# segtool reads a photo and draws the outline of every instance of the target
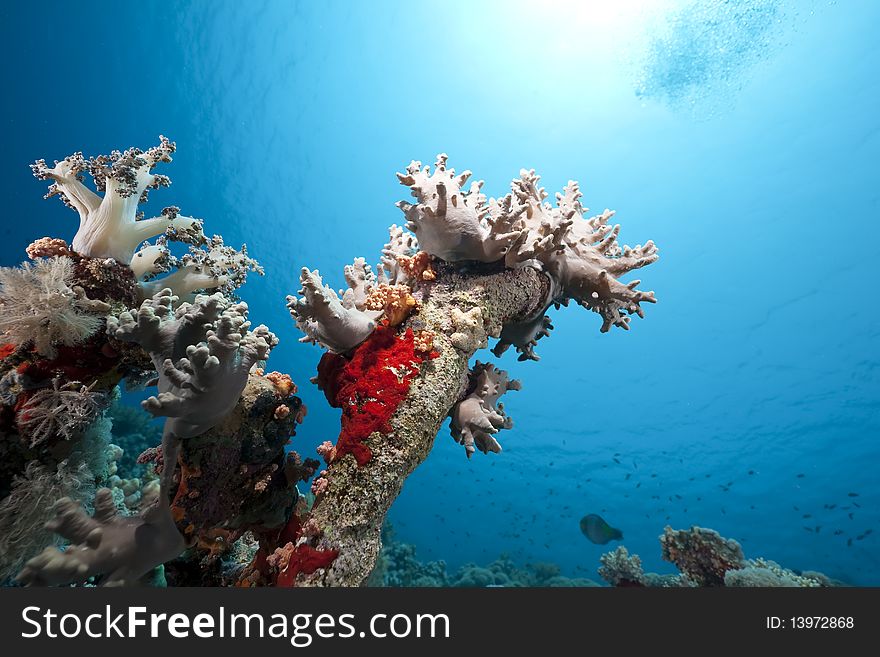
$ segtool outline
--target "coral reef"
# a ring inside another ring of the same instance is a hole
[[[623,283],[617,277],[658,259],[653,242],[633,248],[618,245],[619,226],[608,226],[611,211],[586,219],[577,184],[571,181],[551,207],[534,171],[522,171],[507,197],[487,200],[478,181],[463,189],[471,173],[455,174],[442,153],[433,172],[415,161],[397,178],[411,190],[416,203],[400,202],[410,233],[393,225],[375,277],[363,257],[344,270],[348,288],[338,293],[325,284],[318,271],[302,268],[300,297],[288,297],[288,306],[304,340],[327,348],[315,380],[332,404],[342,409],[342,431],[325,470],[313,486],[317,499],[308,521],[319,530],[303,540],[316,549],[339,552],[329,566],[297,578],[298,585],[358,585],[365,581],[380,551],[380,525],[408,474],[426,458],[442,422],[451,415],[452,436],[465,445],[466,453],[501,451],[493,434],[512,425],[497,400],[506,389],[519,389],[502,371],[479,363],[472,373],[467,363],[476,350],[488,346],[489,337],[499,338],[496,355],[513,344],[525,359],[537,360],[533,345],[551,329],[546,310],[573,301],[603,316],[602,332],[613,326],[629,328],[629,314],[642,315],[641,302],[654,303],[654,293],[637,290],[638,281]]]
[[[241,586],[356,585],[366,582],[380,553],[382,524],[407,475],[425,459],[445,418],[466,452],[500,452],[496,432],[513,426],[498,399],[521,386],[492,364],[468,361],[494,337],[496,355],[514,345],[524,359],[536,360],[533,345],[551,329],[547,310],[573,301],[603,316],[601,329],[628,328],[629,314],[642,315],[641,303],[656,299],[617,278],[658,258],[652,242],[631,249],[617,244],[619,226],[609,227],[610,211],[586,219],[576,183],[570,183],[551,207],[534,171],[522,171],[507,197],[487,200],[478,181],[463,189],[471,173],[455,174],[441,154],[434,171],[414,161],[398,179],[410,188],[416,203],[401,203],[410,232],[393,225],[375,273],[362,257],[343,269],[346,288],[335,292],[316,270],[301,269],[299,297],[288,297],[288,308],[305,341],[327,348],[314,379],[331,405],[341,409],[341,429],[336,444],[319,448],[326,465],[312,485],[313,501],[299,494],[297,485],[314,477],[320,463],[285,449],[305,413],[290,376],[261,369],[277,339],[264,325],[251,329],[247,306],[233,297],[249,272],[263,272],[253,258],[203,233],[202,223],[171,205],[149,220],[137,210],[150,190],[170,184],[154,167],[170,160],[176,146],[162,136],[158,146],[87,158],[78,152],[50,167],[42,159],[31,167],[80,217],[80,226],[70,245],[54,237],[37,240],[27,252],[37,262],[0,274],[5,340],[0,356],[0,447],[6,495],[23,472],[50,478],[98,423],[111,391],[120,383],[158,385],[142,408],[165,421],[160,445],[144,440],[137,463],[147,466],[142,480],[119,467],[126,450],[106,443],[92,477],[94,501],[56,489],[55,516],[47,525],[58,534],[43,551],[27,559],[16,579],[21,583],[127,585],[150,581],[234,583]],[[562,585],[565,581],[553,566],[535,566],[528,576],[502,558],[486,568],[468,565],[449,582],[464,586]],[[190,251],[178,258],[169,242],[185,243]],[[32,319],[53,303],[53,316]],[[87,172],[96,191],[82,183]]]
[[[733,587],[817,587],[830,585],[825,577],[812,577],[801,575],[781,566],[775,562],[758,558],[760,559],[747,561],[743,567],[727,571],[724,578],[724,586]]]
[[[0,354],[0,453],[3,465],[0,508],[9,510],[38,505],[50,531],[25,541],[11,528],[8,539],[24,546],[4,568],[22,584],[129,584],[163,581],[161,563],[176,561],[217,563],[244,534],[278,535],[288,523],[298,497],[295,484],[312,476],[319,462],[285,451],[294,427],[306,415],[290,376],[276,372],[265,378],[258,367],[278,341],[264,325],[251,330],[246,305],[231,298],[250,271],[263,272],[248,253],[225,246],[221,236],[205,237],[199,220],[181,216],[175,207],[165,208],[159,217],[144,220],[137,209],[149,189],[169,184],[167,178],[151,173],[156,164],[169,161],[175,145],[162,137],[160,145],[145,152],[135,149],[85,159],[79,152],[50,168],[41,160],[33,166],[36,177],[53,181],[50,189],[80,214],[80,228],[70,246],[58,238],[42,238],[29,246],[28,255],[39,260],[15,270],[3,270],[0,293],[5,312],[5,343]],[[134,387],[157,384],[159,390],[144,401],[144,409],[165,419],[160,446],[154,428],[115,402],[112,412],[131,457],[146,466],[142,477],[132,477],[122,465],[125,449],[108,442],[110,419],[101,416],[121,380]],[[189,244],[189,253],[177,258],[168,249],[171,240]],[[45,336],[25,326],[28,321],[52,328]],[[104,437],[99,450],[88,436],[100,427]],[[85,329],[54,326],[58,321],[88,323]],[[87,171],[102,197],[81,182]],[[54,315],[32,319],[47,306]],[[159,236],[155,243],[136,249],[147,238]],[[219,290],[211,295],[191,295],[205,289]]]
[[[528,564],[520,568],[508,557],[503,555],[485,566],[470,563],[463,566],[454,573],[448,573],[446,563],[442,561],[420,562],[416,557],[416,546],[396,540],[391,524],[387,522],[382,531],[383,547],[375,569],[368,580],[368,586],[401,587],[595,587],[598,583],[582,578],[570,578],[562,575],[558,565],[549,563]]]
[[[598,571],[601,578],[612,586],[618,587],[639,586],[646,586],[645,574],[642,567],[641,560],[637,555],[630,555],[627,549],[623,546],[619,546],[614,550],[603,554],[600,558],[601,566]]]
[[[674,563],[680,572],[674,575],[664,575],[643,572],[640,558],[636,555],[630,555],[626,547],[620,546],[600,557],[601,566],[598,571],[601,578],[612,586],[680,587],[811,587],[844,585],[821,573],[811,572],[797,573],[772,561],[761,558],[750,560],[745,559],[741,546],[737,541],[724,538],[716,531],[695,526],[685,530],[674,530],[667,525],[660,539],[663,559]]]
[[[667,525],[660,539],[663,559],[674,563],[681,573],[685,575],[698,586],[719,586],[724,584],[725,572],[743,567],[745,560],[741,546],[736,541],[721,537],[716,531],[695,526],[687,530],[674,530]]]
[[[162,446],[165,463],[160,482],[160,494],[155,504],[136,517],[120,516],[109,488],[98,489],[95,499],[95,514],[90,517],[78,504],[67,498],[58,501],[53,529],[73,544],[63,552],[52,546],[26,564],[18,579],[27,584],[59,584],[84,581],[91,577],[106,575],[106,584],[134,584],[157,566],[177,556],[185,546],[184,537],[178,530],[168,500],[172,487],[180,442],[205,432],[220,422],[237,403],[253,366],[265,358],[278,340],[263,325],[250,332],[246,304],[233,304],[220,294],[197,297],[194,304],[185,303],[172,310],[177,299],[168,288],[143,302],[137,312],[127,311],[108,318],[107,329],[116,339],[137,343],[148,352],[159,374],[159,394],[144,401],[142,406],[152,414],[166,417]]]

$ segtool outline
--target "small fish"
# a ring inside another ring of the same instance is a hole
[[[840,535],[844,533],[843,531],[838,529],[834,531],[834,535],[836,536]]]
[[[852,505],[856,508],[862,508],[860,507],[862,506],[855,502],[853,502]]]
[[[803,529],[810,532],[813,532],[813,528],[811,527],[804,526]]]
[[[850,547],[852,546],[853,539],[851,538],[850,537],[847,541],[847,546]]]
[[[603,518],[596,514],[589,514],[580,519],[580,530],[589,541],[595,544],[604,545],[611,541],[623,539],[623,534],[621,530],[611,527]]]
[[[804,478],[805,476],[805,474],[801,473],[799,473],[795,476],[798,478]]]
[[[631,478],[631,474],[629,473],[627,473],[625,477],[625,480],[629,480]]]
[[[848,493],[848,496],[852,498],[853,497],[857,497],[860,495],[857,493],[852,492]]]
[[[754,475],[755,473],[755,471],[753,470],[749,470],[748,473],[748,475]]]
[[[803,517],[805,519],[811,518],[812,516],[812,514],[803,514],[802,518]]]
[[[621,464],[621,462],[618,457],[614,457],[613,460],[615,463],[620,464]]]

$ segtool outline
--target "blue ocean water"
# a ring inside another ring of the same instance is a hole
[[[594,577],[602,547],[587,542],[578,529],[579,517],[595,511],[623,530],[627,547],[641,556],[647,569],[669,573],[656,540],[665,525],[710,527],[741,542],[748,557],[764,556],[794,569],[814,569],[856,585],[880,585],[880,402],[880,312],[874,296],[880,207],[880,46],[875,33],[880,5],[874,2],[670,1],[616,3],[516,2],[82,2],[4,3],[0,9],[4,211],[0,257],[5,266],[22,261],[26,244],[41,235],[72,237],[77,219],[29,175],[31,160],[153,144],[161,132],[178,142],[169,190],[154,193],[150,205],[177,205],[233,244],[246,243],[268,272],[242,289],[255,317],[283,338],[270,364],[293,375],[310,412],[293,445],[303,455],[338,433],[338,414],[309,383],[321,351],[300,343],[283,298],[297,291],[300,266],[319,267],[330,284],[342,285],[341,268],[357,255],[376,262],[389,224],[402,221],[393,203],[408,196],[393,176],[414,158],[428,162],[445,151],[453,167],[473,170],[489,195],[503,195],[521,167],[536,168],[551,195],[572,178],[580,181],[588,207],[617,209],[624,242],[657,242],[662,259],[639,274],[661,301],[629,330],[600,334],[598,317],[574,307],[551,314],[556,330],[539,344],[540,363],[519,364],[511,352],[499,360],[525,387],[504,400],[516,427],[499,435],[504,453],[469,460],[442,428],[428,461],[409,479],[390,515],[400,539],[417,545],[420,558],[485,563],[506,552],[519,562],[556,561],[567,574]]]

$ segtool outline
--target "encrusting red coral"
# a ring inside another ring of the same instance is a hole
[[[434,358],[436,353],[422,354],[416,351],[413,331],[409,328],[402,336],[397,336],[393,328],[381,325],[367,340],[357,347],[350,359],[338,354],[326,353],[319,362],[317,382],[331,405],[342,409],[341,432],[336,445],[336,459],[351,453],[362,467],[373,457],[370,448],[363,442],[374,432],[389,434],[392,430],[389,420],[406,397],[413,379],[418,375],[420,364],[427,358]]]
[[[279,548],[268,559],[269,565],[277,567],[279,571],[276,580],[276,587],[290,587],[294,586],[298,574],[312,574],[320,568],[326,568],[334,561],[339,554],[338,550],[320,550],[312,547],[307,544],[302,544],[294,548],[293,543],[287,543],[283,548]]]

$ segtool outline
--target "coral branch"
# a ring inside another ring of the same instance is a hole
[[[653,293],[636,290],[638,282],[622,283],[615,276],[656,260],[653,243],[631,249],[617,245],[618,226],[608,228],[609,211],[587,220],[577,184],[570,181],[551,207],[534,171],[523,170],[506,197],[486,201],[480,180],[464,190],[470,171],[458,175],[446,167],[447,156],[440,154],[434,172],[414,160],[397,179],[410,188],[416,203],[398,203],[414,236],[392,225],[375,281],[360,259],[346,273],[350,288],[339,297],[321,282],[316,272],[303,271],[303,299],[290,299],[291,311],[308,340],[325,345],[333,352],[322,359],[317,380],[332,404],[343,409],[341,434],[336,446],[321,446],[328,467],[312,485],[317,499],[308,523],[312,530],[300,545],[339,555],[312,574],[299,573],[297,583],[316,585],[358,585],[366,580],[378,553],[382,520],[409,473],[427,456],[441,423],[449,415],[452,436],[465,447],[466,453],[502,451],[494,434],[513,425],[498,400],[505,391],[521,387],[492,365],[479,363],[469,371],[468,359],[492,337],[497,337],[496,356],[515,345],[522,360],[537,360],[533,346],[553,328],[545,312],[573,300],[603,316],[603,332],[613,325],[627,328],[628,314],[642,314],[640,302],[654,302]],[[383,312],[382,325],[363,314],[366,308]]]
[[[380,549],[380,529],[388,508],[399,493],[404,480],[427,456],[441,424],[468,387],[468,360],[487,332],[497,335],[505,322],[532,315],[543,306],[550,287],[548,277],[532,267],[479,276],[470,276],[447,270],[440,271],[418,313],[411,316],[401,327],[402,339],[409,340],[408,330],[431,331],[435,358],[425,360],[411,379],[408,392],[387,421],[387,426],[373,431],[361,443],[362,459],[340,457],[338,444],[335,452],[324,450],[333,458],[324,477],[324,490],[317,498],[310,522],[324,532],[312,547],[338,551],[338,556],[329,567],[310,575],[299,575],[297,585],[360,585],[368,576]],[[479,308],[483,321],[469,329],[468,351],[453,346],[451,336],[464,328],[452,324],[449,309],[458,308],[466,313],[475,307]],[[325,382],[336,380],[329,372],[323,372],[318,376],[329,398],[339,398],[341,389]],[[373,361],[365,357],[362,362],[367,368],[361,379],[374,375],[384,362],[378,358],[375,368],[367,365]],[[367,384],[362,394],[375,398],[375,387]],[[383,333],[376,331],[376,339],[388,340]],[[352,357],[358,359],[365,342]],[[335,360],[340,356],[324,356]]]
[[[79,504],[68,498],[60,499],[56,505],[56,517],[46,527],[72,543],[63,552],[55,547],[49,547],[28,562],[17,577],[19,583],[32,586],[48,586],[87,581],[93,577],[102,577],[100,584],[107,586],[134,586],[156,566],[177,556],[185,547],[183,538],[177,530],[170,513],[158,512],[162,505],[151,507],[151,511],[141,516],[119,516],[110,488],[102,488],[96,493],[93,516],[89,516]]]

